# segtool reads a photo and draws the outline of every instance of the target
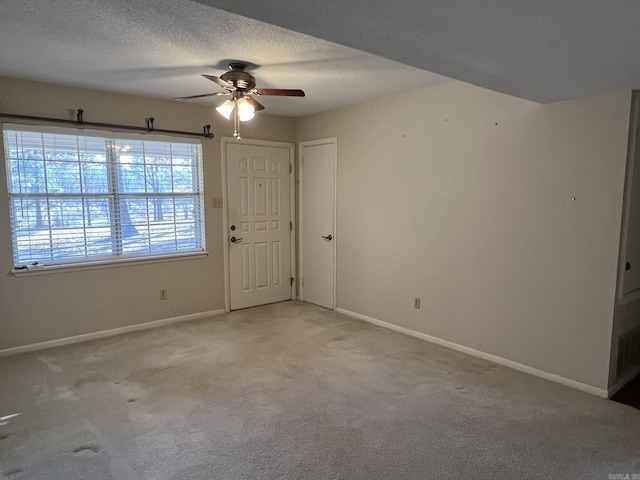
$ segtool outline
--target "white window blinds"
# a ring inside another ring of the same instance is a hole
[[[201,143],[180,138],[170,138],[145,135],[111,134],[105,132],[19,125],[3,125],[3,132],[15,266],[48,265],[196,252],[204,250],[204,223]]]

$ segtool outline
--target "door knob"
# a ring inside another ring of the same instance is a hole
[[[320,237],[328,241],[331,241],[333,238],[331,234],[330,234],[326,236],[322,236]]]
[[[244,238],[237,238],[234,236],[233,235],[230,239],[231,242],[235,244],[238,243],[242,243],[243,239]]]

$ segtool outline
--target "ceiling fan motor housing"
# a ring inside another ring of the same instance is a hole
[[[230,71],[220,76],[221,79],[235,86],[237,90],[244,92],[249,92],[256,87],[255,77],[245,71],[246,66],[241,63],[232,63],[229,65]]]

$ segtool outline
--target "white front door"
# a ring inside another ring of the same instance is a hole
[[[331,309],[335,308],[335,224],[335,198],[337,150],[336,141],[334,139],[315,142],[305,142],[300,145],[301,167],[300,173],[301,193],[301,299]]]
[[[226,148],[227,176],[227,204],[229,264],[230,306],[232,310],[291,299],[291,239],[290,224],[291,218],[290,195],[290,148],[227,143]]]

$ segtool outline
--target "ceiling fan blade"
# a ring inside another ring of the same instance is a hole
[[[253,106],[256,111],[259,111],[265,109],[265,107],[252,97],[247,95],[243,97]]]
[[[305,95],[304,90],[294,89],[255,89],[255,92],[259,95],[285,96],[293,96],[304,97]]]
[[[174,98],[174,100],[183,100],[199,98],[214,96],[220,96],[229,95],[229,92],[215,92],[217,93],[212,93],[196,95],[191,96],[179,97]]]
[[[216,83],[222,87],[228,90],[236,90],[236,87],[229,83],[216,76],[209,75],[205,74],[201,74],[204,78],[208,78],[207,79]]]

